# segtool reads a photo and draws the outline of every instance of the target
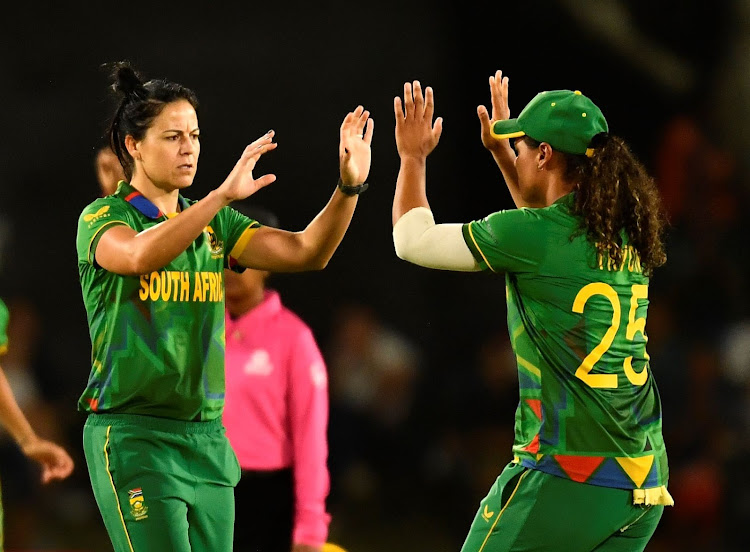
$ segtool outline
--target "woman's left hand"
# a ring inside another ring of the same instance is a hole
[[[365,182],[369,173],[371,162],[371,145],[374,128],[374,120],[370,118],[370,113],[359,105],[354,111],[347,114],[340,128],[339,158],[340,170],[340,177],[344,185],[351,186],[356,186]]]

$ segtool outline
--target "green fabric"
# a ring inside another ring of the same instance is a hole
[[[608,131],[608,125],[600,109],[588,98],[579,91],[562,90],[540,92],[532,99],[515,119],[496,121],[492,127],[492,134],[499,139],[526,135],[539,142],[549,143],[555,149],[570,154],[585,154],[593,137],[597,134]]]
[[[230,552],[232,548],[234,513],[234,489],[240,477],[240,467],[219,419],[208,422],[184,422],[129,415],[93,415],[89,416],[84,427],[84,451],[95,497],[115,552],[136,552],[150,550],[181,552]]]
[[[644,550],[655,530],[663,512],[664,506],[633,506],[631,491],[581,484],[512,463],[505,468],[481,502],[461,552],[510,552],[552,550],[559,552],[636,552]]]
[[[546,208],[502,211],[463,226],[465,240],[481,267],[504,274],[508,329],[518,368],[520,399],[516,414],[513,452],[523,465],[575,481],[625,489],[658,487],[668,482],[667,454],[662,434],[661,402],[646,350],[645,324],[648,304],[648,278],[643,275],[636,252],[625,243],[627,254],[622,267],[612,267],[598,260],[594,246],[578,230],[578,219],[571,214],[572,193]]]
[[[221,416],[224,400],[224,269],[234,266],[229,254],[244,231],[259,224],[228,207],[219,211],[204,232],[180,255],[160,270],[142,276],[121,276],[102,269],[95,262],[96,248],[103,233],[114,225],[127,225],[138,233],[167,220],[161,213],[153,218],[142,211],[158,213],[158,209],[126,183],[122,182],[115,194],[95,201],[84,209],[78,221],[77,246],[79,274],[92,345],[92,363],[88,383],[79,400],[78,409],[87,412],[115,412],[147,415],[186,420],[209,420]],[[140,208],[129,201],[134,195],[140,196]],[[183,209],[195,202],[180,198]]]

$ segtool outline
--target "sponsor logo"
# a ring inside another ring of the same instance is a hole
[[[488,505],[485,505],[482,513],[482,517],[485,521],[489,522],[492,517],[494,516],[494,512],[493,511],[489,511]]]
[[[94,213],[90,213],[83,216],[83,220],[89,224],[89,228],[97,221],[102,218],[106,218],[110,216],[108,213],[110,206],[106,205]]]

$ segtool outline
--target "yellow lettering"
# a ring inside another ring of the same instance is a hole
[[[189,301],[189,273],[184,271],[180,273],[180,301]]]
[[[160,275],[162,281],[161,298],[164,302],[169,301],[172,291],[171,286],[172,282],[168,271],[162,271]]]
[[[161,279],[159,273],[155,272],[151,273],[150,279],[150,283],[149,294],[151,301],[155,301],[159,299],[161,288]]]
[[[210,283],[209,274],[211,273],[205,272],[201,272],[201,277],[203,285],[203,292],[201,302],[205,302],[207,298],[207,294],[210,289]]]
[[[148,275],[140,275],[140,282],[141,288],[139,291],[139,297],[143,302],[149,297],[149,292]]]
[[[223,295],[224,291],[223,279],[223,275],[221,272],[217,273],[218,285],[218,290],[219,296],[218,301],[223,301],[224,299]]]
[[[177,271],[169,271],[168,277],[170,278],[173,291],[172,301],[177,301],[179,287],[180,273]]]
[[[195,280],[194,291],[192,301],[201,301],[203,291],[201,285],[200,272],[194,272]]]

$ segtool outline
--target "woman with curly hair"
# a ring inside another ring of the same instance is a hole
[[[661,421],[661,403],[646,349],[646,319],[649,277],[666,259],[662,242],[663,220],[659,197],[652,179],[622,140],[611,134],[601,110],[579,91],[557,90],[541,92],[512,120],[508,105],[508,79],[499,71],[490,78],[492,120],[485,106],[478,107],[482,141],[500,168],[517,209],[503,210],[467,224],[436,224],[426,197],[426,159],[436,146],[442,131],[442,118],[434,120],[434,92],[415,81],[404,85],[404,99],[395,98],[396,142],[401,161],[393,205],[393,240],[398,257],[423,267],[459,271],[489,270],[504,276],[508,326],[519,374],[519,403],[516,411],[513,456],[481,503],[462,548],[463,552],[499,552],[529,550],[583,551],[643,551],[657,526],[665,506],[673,502],[667,490],[668,466]]]

